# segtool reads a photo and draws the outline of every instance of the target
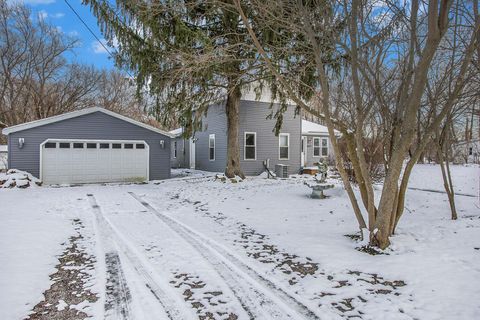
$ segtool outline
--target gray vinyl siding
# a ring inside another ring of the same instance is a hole
[[[195,158],[196,162],[195,167],[196,169],[214,172],[224,172],[226,166],[227,144],[227,121],[224,103],[210,106],[206,114],[202,120],[202,131],[197,132],[195,135],[196,140],[195,145]],[[209,160],[209,134],[215,134],[215,160]]]
[[[144,140],[149,146],[150,153],[149,160],[149,174],[151,180],[170,178],[170,137],[160,134],[114,117],[101,112],[92,113],[41,126],[12,133],[8,136],[9,154],[9,167],[27,171],[38,177],[40,169],[40,144],[49,138],[64,139],[131,140]],[[17,142],[19,138],[25,138],[25,143],[23,148],[19,150]],[[164,148],[161,149],[160,140],[164,140]]]
[[[328,138],[328,135],[308,135],[307,138],[307,147],[306,162],[306,166],[308,167],[312,166],[316,166],[322,156],[318,157],[314,157],[313,144],[313,138]],[[334,160],[334,156],[330,141],[330,139],[328,139],[328,144],[327,142],[328,150],[328,157],[327,157],[331,162],[333,158]]]
[[[181,137],[177,137],[177,138],[172,139],[171,152],[171,167],[174,168],[189,168],[189,140]],[[177,142],[177,156],[175,159],[174,154],[174,142]]]
[[[273,110],[274,114],[279,106],[275,104],[270,110],[270,103],[253,101],[242,101],[240,110],[239,143],[240,147],[241,167],[246,175],[258,175],[264,171],[263,160],[270,159],[270,170],[275,170],[275,164],[282,164],[289,165],[289,174],[295,174],[299,172],[301,159],[301,149],[301,115],[295,116],[295,106],[289,106],[283,116],[284,117],[280,133],[289,133],[289,160],[279,160],[279,136],[275,136],[274,130],[276,119],[267,119],[267,117]],[[245,132],[256,132],[256,160],[245,160],[244,155],[244,146]]]
[[[289,165],[289,174],[298,173],[300,168],[300,159],[301,121],[300,115],[295,116],[295,107],[290,105],[285,113],[281,133],[289,133],[290,137],[289,154],[289,160],[279,160],[279,137],[274,134],[275,119],[266,119],[271,111],[276,111],[277,105],[270,109],[270,103],[242,100],[240,104],[239,121],[239,141],[240,161],[243,172],[247,175],[257,175],[264,171],[263,164],[263,160],[270,159],[270,168],[274,170],[276,164],[284,164]],[[217,172],[222,172],[225,170],[227,149],[227,122],[224,103],[210,107],[207,114],[203,120],[203,131],[196,134],[196,168],[202,170]],[[244,160],[244,138],[245,132],[256,132],[256,160]],[[208,144],[209,134],[215,134],[216,142],[216,148],[215,161],[209,161]]]

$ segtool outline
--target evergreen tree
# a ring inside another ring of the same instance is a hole
[[[229,1],[168,1],[148,2],[133,0],[117,0],[114,4],[104,0],[83,0],[91,8],[107,41],[118,46],[118,52],[115,57],[117,66],[131,70],[136,74],[137,86],[139,90],[146,88],[157,100],[157,106],[153,113],[165,123],[174,118],[185,127],[185,136],[191,136],[201,125],[201,118],[208,110],[209,105],[224,100],[228,124],[227,141],[228,141],[226,175],[231,178],[236,175],[244,177],[240,164],[238,133],[239,109],[242,90],[255,83],[258,94],[269,77],[263,66],[233,3]],[[276,112],[280,122],[283,112]]]

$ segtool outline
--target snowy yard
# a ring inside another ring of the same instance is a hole
[[[303,184],[304,179],[272,180],[252,178],[240,183],[223,183],[215,180],[208,173],[178,171],[175,179],[136,185],[91,185],[55,188],[0,189],[0,319],[22,319],[31,314],[30,319],[51,319],[53,315],[70,319],[80,319],[90,316],[97,319],[336,319],[352,317],[364,319],[480,319],[480,238],[479,167],[455,166],[452,170],[458,191],[457,202],[459,220],[451,222],[447,198],[443,191],[439,166],[420,165],[415,168],[407,197],[405,214],[386,254],[371,255],[354,249],[361,245],[346,235],[356,234],[357,226],[346,195],[339,186],[326,192],[330,197],[323,200],[309,199],[310,189]]]

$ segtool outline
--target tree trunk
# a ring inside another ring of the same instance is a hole
[[[237,86],[235,86],[228,91],[226,104],[227,126],[227,163],[225,171],[225,175],[229,178],[233,178],[238,176],[245,180],[245,176],[240,166],[239,141],[239,108],[241,96],[241,89]]]
[[[396,207],[398,203],[398,194],[399,190],[398,183],[403,165],[403,157],[401,152],[395,152],[389,163],[389,170],[385,178],[382,192],[378,209],[377,217],[374,230],[371,231],[370,244],[383,249],[387,248],[390,244],[389,238],[392,231],[391,224],[396,214]]]
[[[441,164],[442,170],[442,176],[444,180],[444,186],[447,193],[448,198],[451,211],[451,219],[453,220],[457,220],[458,216],[456,210],[455,200],[455,196],[453,186],[453,182],[451,176],[449,162],[447,158],[444,163],[445,167]]]
[[[451,220],[457,220],[457,215],[455,203],[453,183],[450,171],[448,155],[448,132],[447,130],[444,138],[439,140],[437,152],[439,164],[441,168],[442,175],[444,186],[448,199],[451,211]],[[445,153],[446,156],[444,156],[444,151]]]

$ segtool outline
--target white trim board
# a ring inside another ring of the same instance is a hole
[[[162,130],[143,123],[103,108],[97,107],[92,107],[55,116],[43,119],[33,121],[9,127],[3,129],[2,132],[4,135],[37,127],[61,121],[96,112],[101,112],[108,115],[143,128],[157,133],[162,134],[168,137],[173,138],[174,136],[168,132]]]

